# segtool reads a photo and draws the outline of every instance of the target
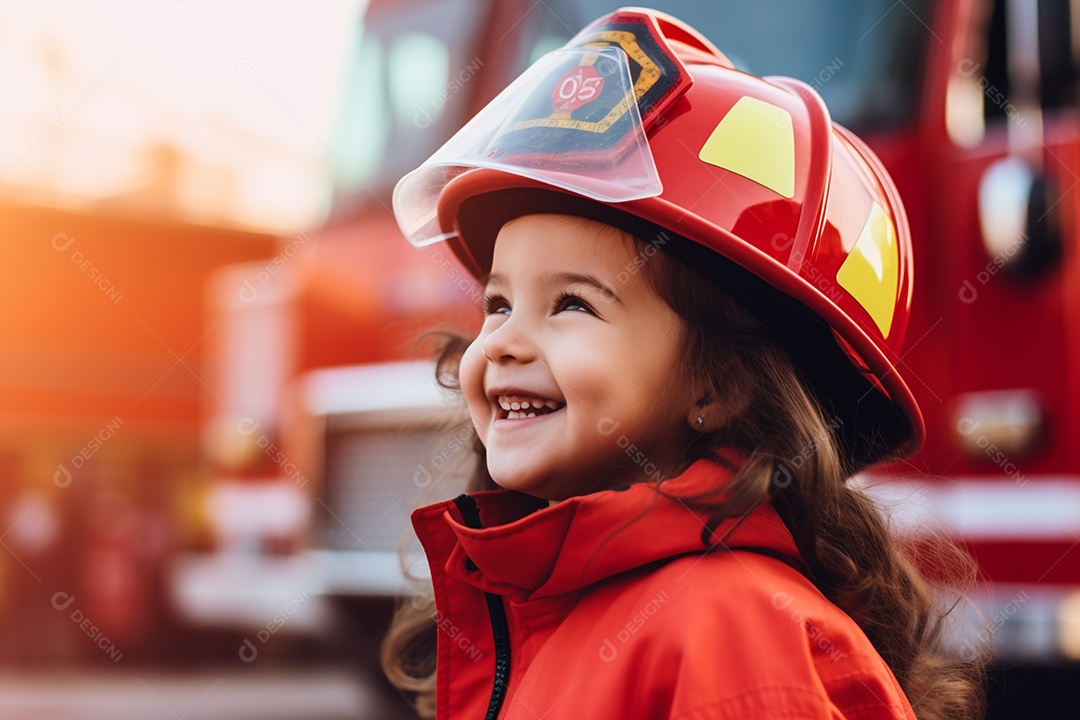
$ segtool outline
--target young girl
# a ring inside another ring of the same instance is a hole
[[[422,716],[442,718],[642,718],[954,718],[979,716],[977,670],[939,652],[940,621],[929,585],[891,536],[870,501],[844,481],[868,463],[917,451],[924,433],[920,411],[896,367],[911,300],[911,248],[906,220],[893,184],[870,150],[830,119],[815,91],[795,80],[744,75],[696,31],[663,14],[635,9],[606,16],[532,67],[395,190],[395,210],[405,235],[417,245],[443,240],[484,287],[484,324],[477,338],[447,342],[437,370],[443,383],[461,390],[476,432],[477,468],[473,491],[415,511],[412,521],[430,562],[435,608],[420,598],[404,605],[384,645],[384,665],[395,684],[416,694]]]

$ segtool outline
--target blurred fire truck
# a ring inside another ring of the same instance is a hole
[[[892,173],[907,205],[914,236],[917,283],[904,366],[927,420],[928,440],[920,455],[862,479],[879,496],[896,523],[944,528],[970,548],[988,582],[976,597],[1000,660],[1080,661],[1080,456],[1070,450],[1080,441],[1080,267],[1076,251],[1080,173],[1080,5],[1062,0],[870,0],[858,4],[774,0],[760,3],[655,2],[659,8],[693,22],[742,68],[803,78],[823,94],[835,119],[866,138]],[[209,286],[210,316],[225,315],[223,342],[211,351],[219,387],[230,388],[205,424],[208,466],[216,479],[210,515],[217,551],[181,558],[172,573],[178,608],[191,621],[246,628],[256,648],[275,634],[319,629],[337,598],[390,597],[404,584],[396,554],[412,508],[438,466],[463,458],[467,434],[433,382],[431,363],[408,361],[410,340],[440,321],[476,329],[475,289],[439,249],[413,250],[400,237],[388,206],[389,190],[530,62],[618,3],[603,1],[374,0],[365,14],[337,157],[341,198],[331,221],[319,231],[293,239],[271,262],[231,267]]]

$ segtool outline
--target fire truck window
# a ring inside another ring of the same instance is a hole
[[[345,128],[344,136],[339,140],[334,160],[338,183],[344,185],[361,181],[370,176],[389,134],[390,117],[383,110],[384,88],[379,80],[384,74],[382,45],[377,37],[366,35],[356,49],[352,67],[365,67],[370,76],[363,82],[351,82],[347,92],[347,101],[350,106],[345,113],[350,122],[354,121],[352,107],[370,107],[370,113],[362,120],[362,129]]]
[[[471,79],[481,67],[476,45],[488,4],[485,0],[397,0],[371,4],[349,62],[351,69],[343,91],[340,126],[330,148],[337,198],[350,198],[337,208],[368,203],[386,203],[396,180],[427,158],[463,123]]]
[[[987,54],[985,59],[983,76],[986,91],[991,93],[991,88],[997,89],[1004,97],[1008,97],[1009,83],[1006,60],[1006,43],[1005,4],[1004,0],[996,0],[988,27],[987,40]],[[984,100],[984,114],[987,119],[995,117],[1004,117],[1006,108],[1004,104]]]
[[[757,74],[780,74],[798,77],[817,89],[826,101],[834,119],[857,130],[889,128],[901,125],[916,112],[934,5],[930,0],[867,0],[857,3],[840,3],[823,0],[718,0],[706,3],[689,0],[655,0],[647,4],[690,22],[728,55],[737,66]],[[533,42],[522,55],[523,65],[552,44],[552,38],[569,39],[572,29],[580,28],[590,20],[627,3],[622,0],[546,0],[530,9],[525,19],[531,22]]]
[[[437,37],[424,33],[407,33],[395,39],[387,54],[388,85],[387,89],[396,118],[400,124],[417,121],[416,113],[427,104],[432,105],[427,112],[432,123],[441,114],[445,106],[440,102],[431,102],[432,98],[438,98],[447,85],[449,77],[449,54],[447,48]],[[423,122],[428,122],[428,118],[419,118]]]
[[[567,36],[556,34],[547,34],[532,43],[530,56],[527,64],[530,65],[538,60],[544,55],[563,46],[569,38]]]
[[[1072,27],[1080,18],[1073,18],[1074,6],[1067,0],[1039,0],[1040,23],[1040,55],[1041,77],[1040,90],[1044,108],[1053,108],[1076,105],[1078,99],[1077,85],[1079,78],[1075,34],[1080,28]]]
[[[1038,0],[1038,8],[1040,84],[1039,89],[1041,106],[1048,110],[1076,105],[1079,98],[1080,64],[1076,55],[1080,49],[1080,27],[1074,29],[1073,22],[1080,23],[1069,0]],[[987,53],[983,78],[987,89],[984,104],[984,114],[987,119],[1004,118],[1013,108],[1007,100],[1011,97],[1008,65],[1009,41],[1006,26],[1007,0],[996,0],[987,31]]]

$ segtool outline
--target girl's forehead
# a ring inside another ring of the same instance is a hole
[[[616,227],[591,218],[577,215],[552,213],[535,213],[522,215],[508,220],[503,226],[503,230],[513,226],[541,224],[562,226],[566,231],[580,233],[584,235],[598,233],[630,237],[627,233]]]
[[[584,263],[602,265],[627,261],[635,252],[634,238],[623,230],[592,219],[569,215],[547,214],[533,214],[515,218],[503,225],[495,240],[492,268],[493,272],[509,260],[527,258],[531,262],[541,262],[546,265],[563,263],[578,264]]]

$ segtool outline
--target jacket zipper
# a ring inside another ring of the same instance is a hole
[[[506,695],[510,670],[510,648],[508,622],[501,597],[485,591],[485,597],[492,627],[495,651],[495,671],[493,688],[485,718],[485,720],[496,720]],[[466,525],[472,529],[482,528],[476,499],[466,494],[459,494],[454,501]],[[472,572],[479,569],[470,558],[466,557],[465,566],[468,571]]]

